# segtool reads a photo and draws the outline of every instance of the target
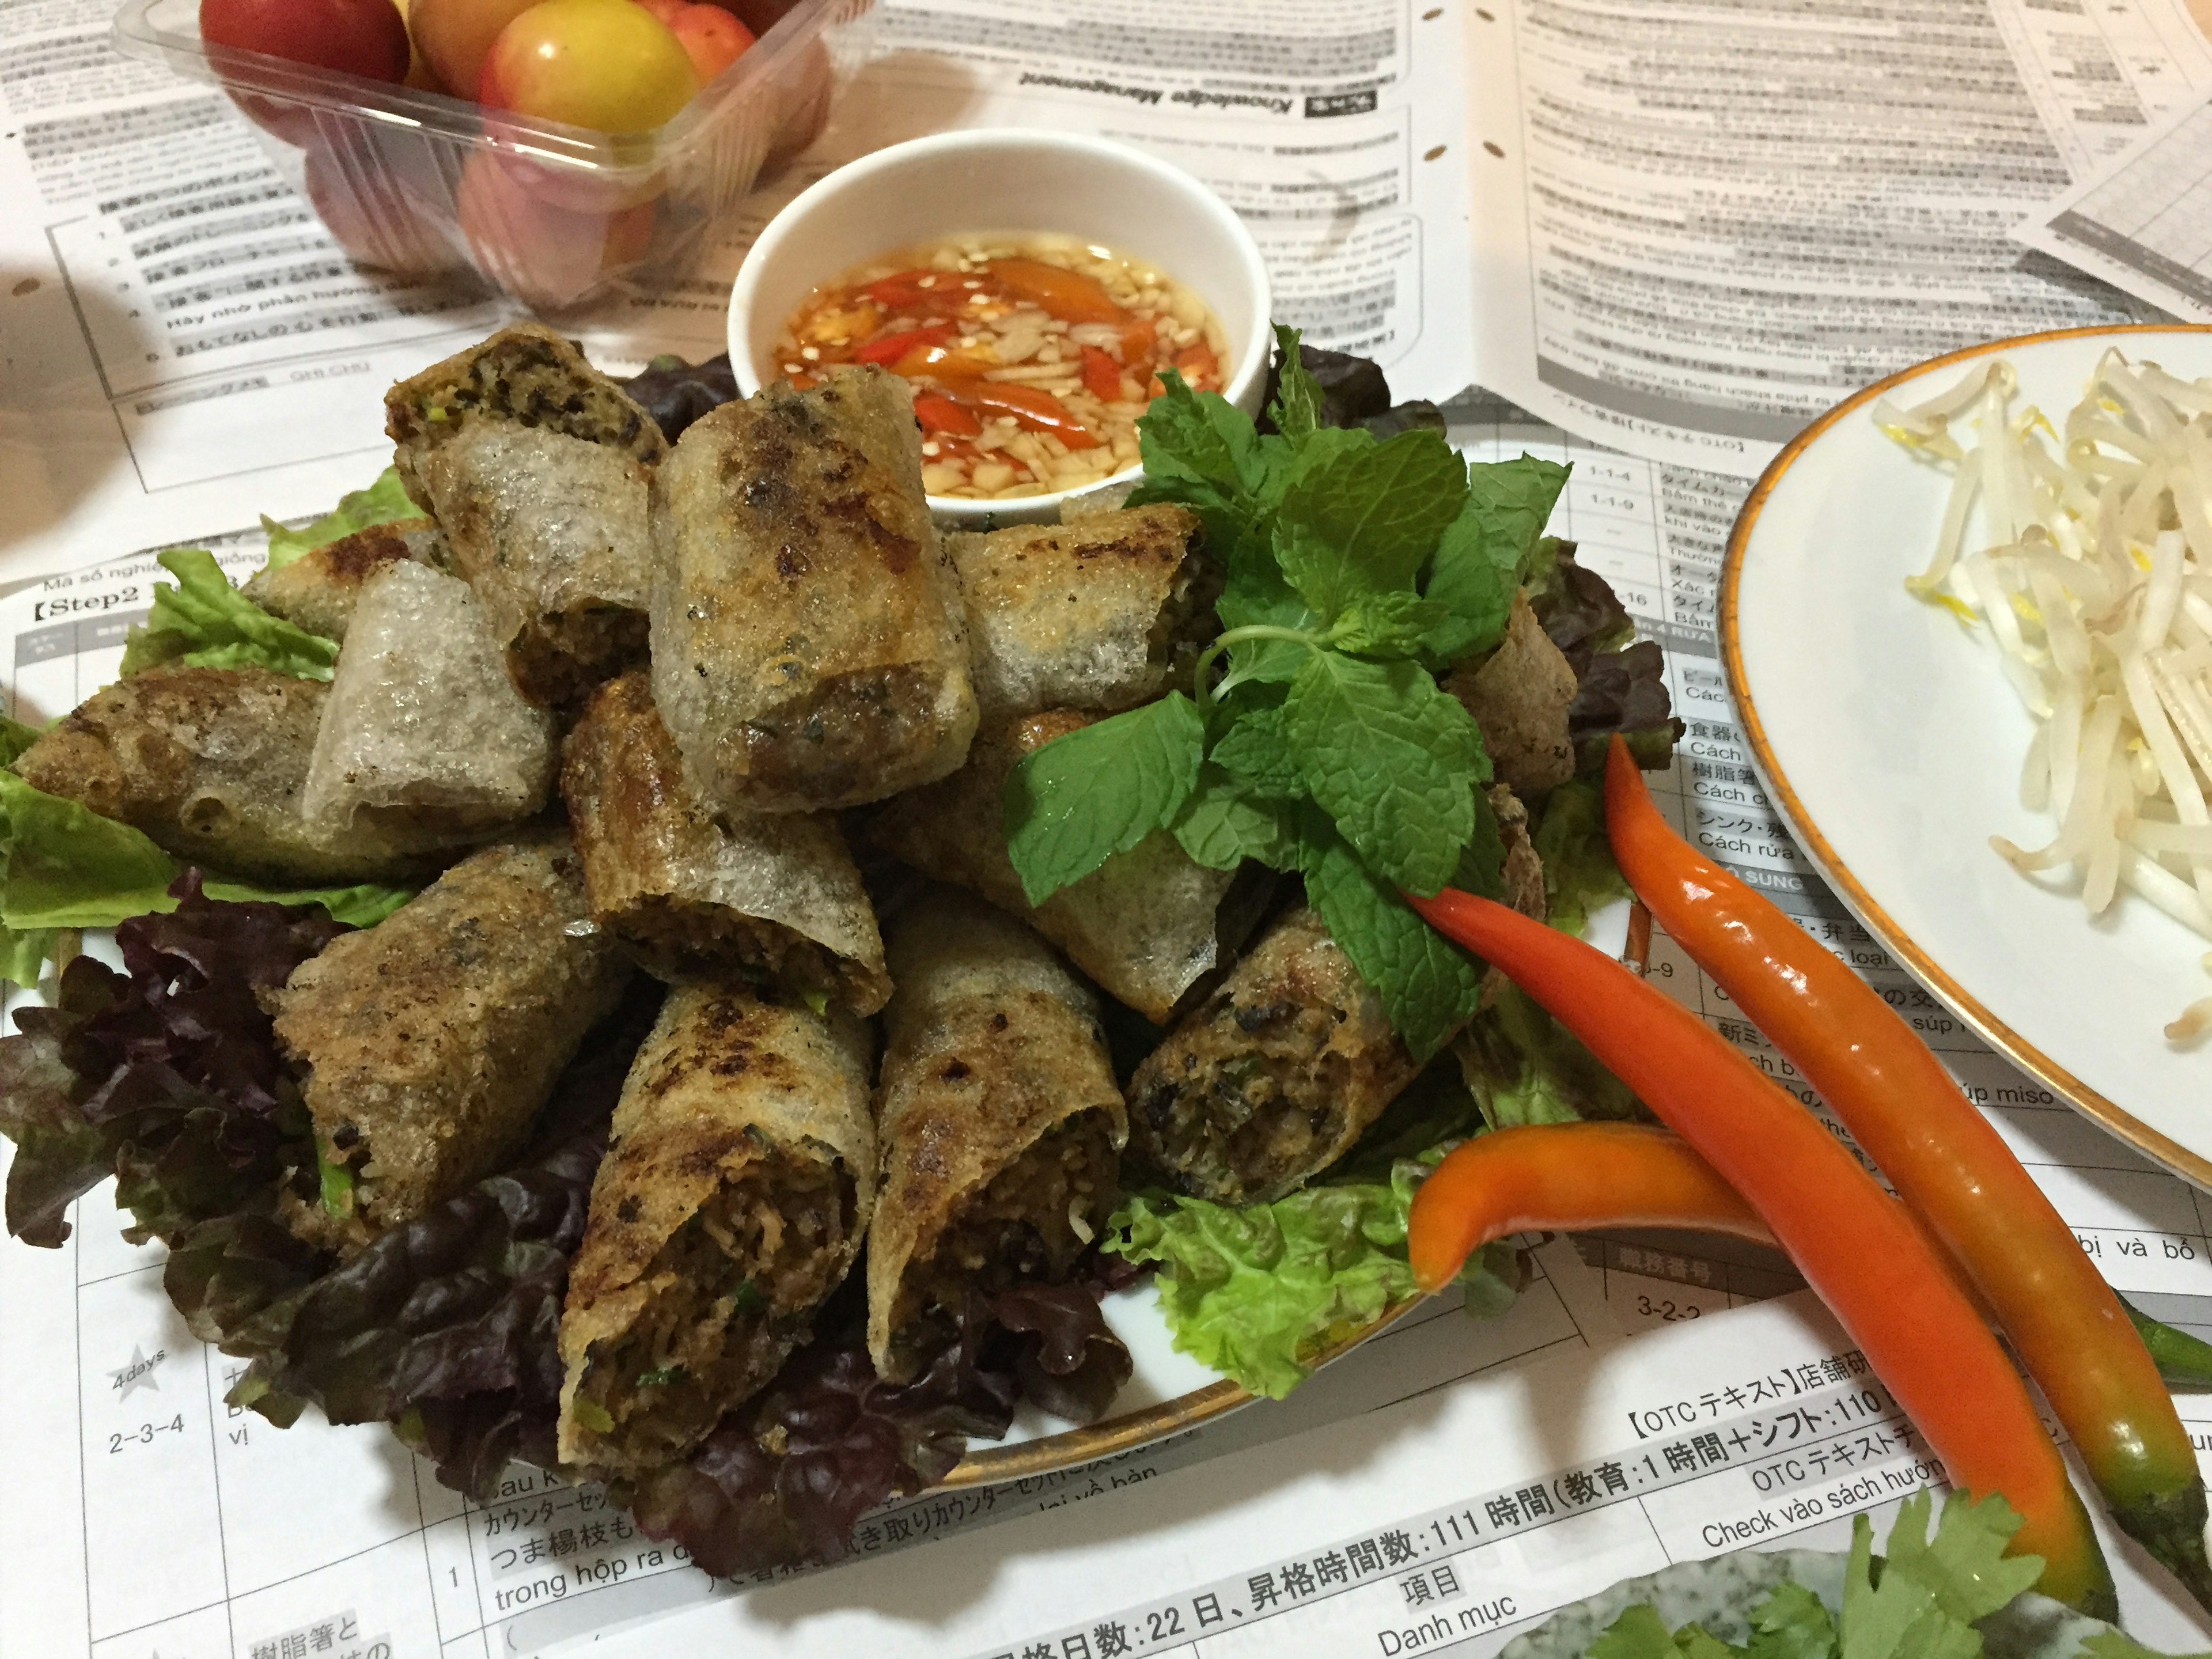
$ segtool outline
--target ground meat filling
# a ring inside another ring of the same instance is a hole
[[[1224,1005],[1212,1024],[1223,1029],[1222,1055],[1196,1062],[1186,1077],[1157,1085],[1135,1103],[1158,1135],[1171,1174],[1188,1183],[1188,1190],[1211,1194],[1233,1191],[1242,1202],[1265,1195],[1289,1171],[1306,1169],[1318,1147],[1334,1145],[1343,1131],[1352,1067],[1349,1057],[1331,1047],[1331,1036],[1346,1015],[1331,1006],[1285,1000],[1255,1006]]]
[[[1186,678],[1202,647],[1219,629],[1214,609],[1224,585],[1222,574],[1214,562],[1194,549],[1182,561],[1170,587],[1168,596],[1148,635],[1148,661],[1169,670],[1171,684]]]
[[[707,1432],[725,1411],[766,1385],[792,1349],[810,1334],[812,1311],[830,1291],[856,1213],[851,1182],[838,1166],[788,1158],[771,1151],[732,1176],[663,1246],[643,1277],[651,1297],[639,1317],[607,1352],[596,1344],[578,1393],[613,1421],[606,1437],[623,1463],[646,1467],[678,1455]]]
[[[653,967],[687,975],[732,969],[750,980],[805,997],[817,995],[833,999],[860,989],[834,952],[786,927],[735,916],[727,907],[661,896],[646,899],[618,918],[618,928]]]
[[[927,1259],[910,1262],[903,1277],[892,1320],[896,1346],[909,1349],[932,1335],[933,1316],[960,1308],[971,1289],[988,1294],[1018,1282],[1055,1282],[1066,1277],[1119,1199],[1113,1174],[1118,1164],[1107,1114],[1095,1110],[1081,1114],[1044,1135],[954,1211]]]

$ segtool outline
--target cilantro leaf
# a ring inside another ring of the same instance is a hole
[[[1441,434],[1420,428],[1400,434],[1383,442],[1348,445],[1324,460],[1302,467],[1284,493],[1273,544],[1287,580],[1316,611],[1331,621],[1350,602],[1366,594],[1410,586],[1467,500],[1467,466]]]
[[[1747,1648],[1751,1659],[1836,1659],[1840,1640],[1826,1607],[1814,1592],[1794,1582],[1777,1585],[1748,1616],[1753,1636]]]
[[[1279,871],[1297,867],[1297,838],[1288,813],[1279,803],[1265,799],[1219,766],[1208,764],[1200,770],[1200,780],[1172,828],[1176,840],[1196,863],[1218,871],[1234,871],[1248,856]]]
[[[1278,357],[1278,392],[1268,414],[1282,436],[1294,445],[1310,437],[1320,426],[1323,393],[1318,382],[1303,363],[1298,331],[1279,324],[1275,328]]]
[[[1590,1642],[1584,1659],[1675,1659],[1674,1638],[1660,1614],[1649,1603],[1639,1603],[1626,1607],[1607,1629]]]
[[[2082,1651],[2094,1659],[2176,1659],[2141,1644],[2118,1629],[2106,1629],[2087,1637],[2082,1644]],[[2179,1659],[2208,1659],[2206,1655],[2179,1656]]]
[[[1502,638],[1513,595],[1525,578],[1539,538],[1568,476],[1569,468],[1525,454],[1515,461],[1474,464],[1468,467],[1469,488],[1463,506],[1438,542],[1424,596],[1443,605],[1449,616],[1432,631],[1426,646],[1437,660],[1448,663],[1492,647]]]
[[[1885,1568],[1877,1588],[1872,1571],[1871,1524],[1863,1514],[1854,1518],[1853,1539],[1844,1580],[1840,1659],[1980,1659],[1982,1646],[1979,1633],[1939,1607],[1936,1590],[1906,1573]],[[1899,1516],[1900,1529],[1913,1508],[1910,1501]],[[1927,1510],[1923,1501],[1917,1517],[1923,1525]]]
[[[130,631],[120,672],[125,677],[163,663],[221,668],[258,666],[297,678],[330,680],[340,649],[337,641],[308,632],[264,611],[234,586],[212,555],[202,550],[177,550],[158,555],[158,563],[179,579],[176,586],[156,582],[146,622]]]
[[[1307,793],[1305,780],[1285,730],[1285,708],[1279,705],[1255,710],[1237,720],[1215,746],[1211,759],[1237,778],[1248,793],[1258,798],[1279,801],[1296,801]]]
[[[1064,734],[1024,755],[1008,778],[1005,805],[1008,850],[1030,902],[1035,905],[1174,820],[1198,781],[1205,738],[1202,715],[1190,699],[1177,691],[1152,703]]]
[[[1946,1499],[1932,1540],[1925,1533],[1931,1498],[1924,1491],[1903,1504],[1886,1546],[1888,1575],[1902,1574],[1929,1589],[1937,1606],[1953,1618],[1970,1623],[1999,1609],[2036,1583],[2043,1565],[2039,1557],[2004,1558],[2004,1550],[2023,1520],[2002,1496],[1993,1493],[1978,1502],[1955,1492]]]
[[[1339,615],[1327,636],[1329,646],[1348,653],[1381,656],[1411,657],[1425,649],[1431,636],[1451,621],[1450,612],[1443,603],[1423,598],[1407,590],[1393,590],[1357,599]]]
[[[1334,939],[1379,997],[1391,1023],[1417,1060],[1425,1063],[1474,1014],[1479,1003],[1480,970],[1475,961],[1422,921],[1393,888],[1381,881],[1322,815],[1310,807],[1301,813],[1299,865],[1309,897]]]
[[[422,511],[409,496],[395,467],[387,467],[367,489],[343,495],[336,510],[295,531],[264,516],[261,521],[269,538],[265,568],[276,570],[333,541],[374,525],[419,516]]]
[[[1285,731],[1311,793],[1380,877],[1420,894],[1434,893],[1451,878],[1474,829],[1473,783],[1486,781],[1489,767],[1473,718],[1419,665],[1406,659],[1376,664],[1330,653],[1316,653],[1293,681],[1285,705]]]

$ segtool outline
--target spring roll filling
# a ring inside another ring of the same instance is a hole
[[[756,987],[785,988],[809,1004],[857,988],[855,978],[835,952],[789,928],[759,919],[737,915],[729,908],[657,894],[640,899],[620,916],[620,932],[657,963],[668,963],[687,972],[705,973],[732,969]]]
[[[900,1346],[912,1346],[928,1334],[928,1316],[963,1307],[970,1291],[989,1294],[1018,1282],[1062,1280],[1097,1232],[1118,1197],[1115,1176],[1119,1163],[1109,1115],[1094,1109],[1072,1117],[1040,1138],[952,1212],[928,1258],[907,1268],[892,1322]]]
[[[767,1383],[793,1346],[806,1337],[812,1312],[842,1276],[845,1242],[855,1224],[854,1195],[838,1166],[767,1149],[742,1164],[663,1245],[641,1278],[647,1297],[639,1317],[612,1343],[596,1343],[577,1393],[579,1416],[601,1435],[620,1437],[627,1462],[650,1461],[657,1448],[672,1457],[708,1431],[723,1411]]]
[[[1210,1028],[1195,1037],[1183,1078],[1156,1083],[1134,1103],[1175,1167],[1211,1191],[1223,1187],[1225,1174],[1237,1188],[1255,1195],[1272,1187],[1289,1170],[1305,1168],[1319,1148],[1334,1145],[1346,1127],[1343,1105],[1353,1086],[1352,1060],[1331,1046],[1330,1038],[1344,1016],[1331,1006],[1284,1000],[1233,1010],[1234,1037]],[[1230,1051],[1201,1059],[1204,1049],[1217,1045]]]

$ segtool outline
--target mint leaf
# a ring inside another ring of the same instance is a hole
[[[262,522],[268,537],[267,569],[276,570],[324,545],[371,526],[422,515],[422,510],[409,497],[395,467],[387,467],[368,489],[343,495],[336,510],[295,532],[264,515]]]
[[[1297,868],[1297,842],[1288,813],[1280,804],[1261,798],[1222,768],[1209,764],[1201,769],[1200,780],[1172,829],[1177,842],[1194,861],[1211,869],[1232,872],[1249,856],[1280,871]]]
[[[1674,1659],[1674,1637],[1656,1608],[1648,1604],[1637,1604],[1624,1609],[1612,1625],[1589,1643],[1584,1659]]]
[[[1936,1606],[1954,1619],[1971,1623],[2002,1607],[2036,1583],[2044,1563],[2038,1557],[2004,1558],[2005,1548],[2022,1524],[2022,1518],[1999,1493],[1976,1501],[1955,1492],[1947,1497],[1932,1540],[1925,1533],[1931,1498],[1924,1492],[1907,1500],[1901,1507],[1886,1546],[1887,1575],[1902,1574],[1929,1589]]]
[[[1203,750],[1203,719],[1192,700],[1177,691],[1152,703],[1064,734],[1024,756],[1008,778],[1005,803],[1008,850],[1030,903],[1035,905],[1174,820],[1197,781]]]
[[[1280,705],[1251,712],[1238,720],[1214,747],[1211,760],[1232,775],[1254,797],[1277,801],[1295,801],[1308,793],[1305,780],[1285,731],[1285,710]]]
[[[1358,599],[1340,614],[1328,632],[1328,641],[1334,647],[1351,653],[1394,657],[1411,657],[1425,650],[1430,636],[1450,621],[1450,614],[1443,604],[1420,597],[1407,590],[1393,590]]]
[[[1838,1635],[1825,1605],[1814,1592],[1793,1582],[1776,1586],[1748,1616],[1753,1635],[1746,1650],[1751,1659],[1834,1659],[1838,1651]]]
[[[1380,998],[1389,1020],[1417,1060],[1425,1063],[1473,1015],[1479,1003],[1480,971],[1476,962],[1421,921],[1394,889],[1379,879],[1327,819],[1310,806],[1301,814],[1299,866],[1310,901],[1337,944]]]
[[[1285,706],[1285,732],[1313,796],[1381,878],[1419,894],[1433,894],[1450,879],[1475,825],[1471,783],[1486,779],[1488,766],[1477,728],[1466,710],[1416,663],[1401,659],[1380,664],[1324,652],[1314,654],[1292,683]]]
[[[1227,498],[1249,496],[1259,482],[1257,431],[1250,419],[1218,394],[1194,392],[1175,369],[1166,369],[1160,375],[1164,392],[1149,404],[1139,431],[1140,451],[1148,480],[1182,479],[1212,484]]]
[[[1505,898],[1504,865],[1505,855],[1501,828],[1486,791],[1479,787],[1473,791],[1474,823],[1468,843],[1462,850],[1449,884],[1473,894],[1501,902]]]
[[[1526,578],[1539,538],[1568,476],[1568,468],[1525,454],[1516,461],[1471,465],[1469,487],[1462,508],[1444,532],[1437,545],[1424,595],[1446,607],[1449,617],[1433,630],[1426,646],[1435,659],[1446,664],[1492,647],[1502,639],[1513,595]]]
[[[1516,460],[1469,465],[1468,505],[1481,531],[1485,548],[1493,563],[1510,573],[1516,586],[1529,574],[1528,565],[1572,470],[1570,466],[1524,453]]]
[[[1309,437],[1320,427],[1323,395],[1318,383],[1305,368],[1301,356],[1299,331],[1286,325],[1276,325],[1275,332],[1279,357],[1277,396],[1268,412],[1281,435],[1295,444]]]
[[[1283,495],[1273,544],[1287,578],[1314,609],[1330,620],[1355,597],[1409,586],[1459,513],[1467,496],[1467,465],[1437,431],[1420,429],[1399,434],[1382,442],[1346,447],[1317,465],[1304,465]]]
[[[1226,630],[1257,625],[1308,631],[1321,622],[1271,564],[1261,568],[1250,563],[1241,568],[1232,567],[1215,609]],[[1280,638],[1238,641],[1230,647],[1233,680],[1282,683],[1293,679],[1312,653],[1310,647]]]

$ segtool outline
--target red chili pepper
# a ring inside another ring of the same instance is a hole
[[[941,343],[953,336],[954,327],[950,323],[927,325],[876,337],[853,349],[852,361],[882,365],[892,364],[915,349]]]
[[[991,261],[986,268],[988,276],[1016,298],[1037,305],[1055,319],[1072,323],[1126,324],[1128,314],[1099,283],[1086,276],[1042,261],[1015,258]]]
[[[921,303],[938,291],[936,285],[944,282],[949,274],[918,267],[878,279],[868,286],[866,292],[878,306],[894,311]],[[931,288],[921,286],[924,279],[931,279]]]
[[[1082,374],[1086,389],[1103,402],[1110,403],[1122,400],[1122,380],[1121,366],[1110,354],[1096,346],[1086,345],[1082,348]]]
[[[2082,1456],[2119,1525],[2184,1581],[2200,1603],[2212,1608],[2212,1571],[2203,1541],[2208,1503],[2194,1451],[2154,1363],[2120,1303],[2040,1188],[1922,1040],[1868,983],[1773,904],[1678,837],[1656,808],[1626,744],[1616,738],[1607,759],[1607,798],[1608,837],[1625,877],[1661,924],[1792,1062],[1893,1182],[1992,1310]]]
[[[1743,1199],[1680,1139],[1666,1130],[1638,1124],[1588,1122],[1504,1128],[1479,1135],[1453,1150],[1419,1187],[1411,1209],[1408,1240],[1411,1265],[1419,1288],[1432,1293],[1450,1282],[1475,1249],[1518,1232],[1650,1226],[1718,1232],[1771,1243],[1771,1233]]]
[[[1201,341],[1179,352],[1173,364],[1194,389],[1207,389],[1208,384],[1218,380],[1218,362],[1210,345]]]
[[[1838,1140],[1704,1021],[1600,951],[1497,903],[1448,888],[1433,897],[1407,899],[1440,932],[1504,972],[1579,1038],[1748,1200],[1855,1340],[1961,1489],[2000,1493],[2027,1518],[2010,1549],[2043,1557],[2042,1592],[2101,1617],[2117,1617],[2113,1585],[2087,1518],[2021,1378],[1931,1247]]]
[[[919,390],[915,397],[915,412],[921,428],[928,433],[959,436],[980,435],[982,423],[975,411],[938,392]]]
[[[974,380],[966,383],[951,394],[993,411],[1011,415],[1025,429],[1052,433],[1070,451],[1096,447],[1099,441],[1052,394],[1012,383]]]

